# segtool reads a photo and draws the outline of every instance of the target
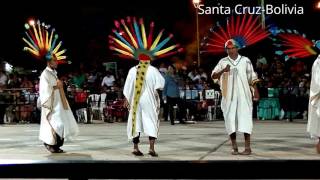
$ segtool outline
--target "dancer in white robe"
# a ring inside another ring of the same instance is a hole
[[[245,150],[240,154],[247,155],[251,154],[250,139],[250,135],[252,132],[253,123],[252,116],[253,103],[252,102],[252,96],[254,96],[254,100],[259,100],[259,94],[255,85],[258,80],[256,73],[254,71],[251,61],[247,57],[239,55],[238,52],[239,45],[234,39],[230,39],[225,43],[225,47],[228,54],[228,56],[220,60],[212,72],[211,76],[214,81],[219,83],[222,94],[221,108],[223,112],[225,123],[226,130],[231,139],[232,147],[232,154],[234,155],[238,154],[238,148],[236,140],[236,131],[244,133],[245,141]]]
[[[149,64],[149,60],[143,62],[143,59],[140,59],[139,65],[135,66],[130,69],[124,86],[123,93],[125,97],[128,104],[129,112],[127,127],[127,135],[129,140],[133,139],[134,146],[134,150],[132,153],[138,156],[144,155],[139,149],[138,146],[139,141],[140,133],[144,133],[145,135],[149,136],[149,141],[150,145],[149,154],[153,156],[158,156],[154,149],[155,140],[158,136],[159,128],[159,118],[158,118],[160,107],[160,99],[157,90],[163,89],[165,82],[163,77],[157,69]],[[141,77],[140,75],[144,74],[143,81],[138,81]],[[140,69],[146,64],[146,69],[142,70]],[[134,106],[134,101],[137,101],[136,108]],[[139,83],[143,83],[139,89]]]
[[[78,134],[78,126],[70,108],[65,96],[63,89],[63,83],[58,79],[56,70],[57,66],[57,63],[55,59],[52,59],[47,62],[47,67],[42,73],[40,77],[40,82],[39,91],[41,107],[41,118],[39,139],[43,141],[45,146],[50,152],[55,153],[60,153],[65,152],[60,148],[63,144],[65,138],[66,140],[70,139]]]
[[[139,139],[141,132],[149,137],[150,146],[149,151],[149,155],[154,156],[158,156],[154,149],[154,145],[155,141],[158,136],[159,126],[159,120],[158,116],[160,107],[160,99],[157,90],[163,89],[165,81],[159,71],[154,67],[150,63],[158,58],[163,58],[174,55],[184,50],[179,44],[172,43],[173,39],[173,34],[168,34],[170,35],[163,39],[163,29],[159,32],[156,38],[153,38],[154,26],[154,21],[150,23],[149,33],[146,32],[143,18],[139,18],[139,26],[136,17],[127,17],[125,22],[122,18],[121,21],[114,20],[115,28],[110,36],[109,35],[110,50],[114,51],[119,57],[127,59],[134,59],[139,61],[138,65],[130,69],[125,84],[123,91],[126,101],[126,105],[129,111],[129,114],[127,128],[127,135],[129,140],[133,140],[134,147],[133,154],[137,156],[142,156],[143,154],[138,147]],[[122,24],[125,30],[125,31],[118,32]],[[134,31],[129,28],[127,27],[134,27]],[[169,46],[165,46],[171,41]],[[124,37],[131,37],[129,38],[122,38]]]
[[[28,52],[39,60],[43,60],[47,65],[46,69],[41,73],[39,84],[39,98],[37,103],[37,107],[41,107],[41,117],[39,139],[44,142],[45,147],[52,153],[60,153],[65,152],[60,148],[63,144],[65,139],[69,139],[78,133],[78,127],[65,96],[62,81],[58,79],[56,71],[55,71],[59,63],[72,63],[66,60],[67,56],[65,55],[66,49],[61,49],[62,41],[58,40],[58,36],[53,27],[49,25],[45,25],[45,23],[35,19],[30,19],[25,25],[26,30],[25,35],[22,39],[25,43],[24,51]],[[35,36],[37,38],[30,38]]]
[[[319,140],[316,146],[317,153],[319,153],[320,155],[320,55],[319,55],[313,64],[312,69],[311,81],[310,88],[309,109],[308,113],[308,117],[307,132],[310,134],[311,138],[315,138]]]

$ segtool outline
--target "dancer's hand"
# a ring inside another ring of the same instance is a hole
[[[257,87],[254,87],[253,97],[253,101],[259,101],[260,97],[259,91],[258,91]]]
[[[129,111],[130,107],[129,103],[126,98],[123,105],[123,107],[128,109]]]
[[[212,79],[220,79],[221,75],[225,72],[229,72],[230,70],[230,65],[227,65],[226,67],[219,72],[217,73],[213,73],[211,76]]]
[[[223,70],[222,72],[229,72],[230,70],[230,65],[228,64]]]

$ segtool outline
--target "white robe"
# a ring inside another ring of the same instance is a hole
[[[39,138],[41,140],[47,144],[52,145],[56,145],[56,139],[54,134],[57,133],[59,136],[68,140],[77,135],[79,131],[78,126],[70,108],[68,103],[69,109],[65,110],[62,103],[59,90],[52,88],[57,85],[56,80],[57,82],[57,75],[55,71],[47,67],[42,73],[40,77],[39,87],[39,91],[41,107],[41,118]]]
[[[221,104],[221,108],[223,112],[225,123],[226,130],[229,135],[235,132],[241,132],[251,134],[253,125],[252,118],[252,93],[249,85],[253,83],[252,82],[257,80],[257,76],[253,68],[251,61],[246,57],[238,55],[237,59],[233,60],[229,57],[222,58],[211,73],[217,73],[224,69],[228,65],[230,65],[230,72],[224,73],[222,74],[219,80],[214,81],[219,83],[221,91],[226,92],[225,96],[222,96]],[[227,81],[222,81],[224,77]],[[224,85],[223,82],[228,82]]]
[[[125,83],[123,93],[130,105],[130,112],[128,117],[127,130],[127,135],[129,140],[139,135],[139,132],[144,134],[150,136],[157,138],[159,129],[159,121],[158,117],[160,106],[160,101],[159,96],[156,90],[164,88],[165,81],[163,77],[157,69],[149,64],[149,66],[146,73],[145,82],[142,88],[142,91],[137,110],[136,125],[135,134],[136,135],[132,136],[132,109],[134,97],[134,91],[137,68],[136,66],[130,69]]]
[[[310,88],[310,95],[309,104],[308,117],[307,132],[310,134],[311,138],[319,138],[320,136],[320,54],[313,64],[312,69],[311,81]]]

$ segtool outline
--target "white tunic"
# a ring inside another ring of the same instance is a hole
[[[312,69],[311,81],[310,88],[310,93],[309,106],[308,117],[307,132],[310,134],[311,138],[319,138],[320,136],[320,54],[313,64]]]
[[[78,126],[70,108],[68,103],[69,109],[65,110],[62,103],[59,90],[52,88],[57,85],[56,80],[57,82],[57,75],[55,71],[47,67],[42,73],[40,77],[39,87],[39,91],[41,107],[41,118],[39,139],[47,144],[52,145],[56,145],[56,139],[54,135],[56,133],[61,137],[67,140],[71,139],[74,136],[78,134]]]
[[[139,135],[139,132],[144,134],[148,136],[158,137],[159,125],[159,121],[158,117],[160,106],[160,100],[158,94],[156,90],[164,88],[165,81],[163,77],[157,69],[150,65],[149,66],[146,73],[145,82],[143,86],[139,104],[137,110],[136,125],[135,134],[136,135],[132,136],[132,108],[134,97],[134,91],[137,68],[136,66],[130,69],[125,83],[123,92],[130,105],[130,112],[128,117],[127,130],[127,134],[129,140]]]
[[[257,76],[253,69],[251,61],[246,57],[238,55],[237,59],[233,60],[229,57],[222,58],[211,73],[217,73],[224,69],[228,65],[230,65],[230,72],[223,73],[219,80],[215,81],[219,83],[221,91],[224,92],[222,98],[221,104],[221,108],[223,112],[225,123],[226,130],[229,135],[237,131],[250,134],[252,133],[252,94],[250,89],[250,85],[253,81],[257,80]],[[222,80],[225,79],[225,81]]]

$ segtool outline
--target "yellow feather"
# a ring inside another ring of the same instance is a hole
[[[122,54],[132,57],[135,57],[130,53],[117,48],[114,48],[114,50]]]
[[[39,22],[38,27],[39,35],[40,39],[40,43],[39,47],[42,48],[44,47],[43,39],[42,34],[41,27],[39,26],[41,26]]]
[[[143,43],[145,50],[147,48],[147,44],[146,35],[144,24],[141,24],[141,31],[142,35]]]
[[[35,27],[35,25],[31,26],[33,27],[34,33],[36,37],[37,43],[38,44],[40,49],[41,49],[40,44],[41,46],[39,38],[37,31]]]
[[[62,50],[56,53],[56,54],[54,55],[59,56],[66,52],[65,48],[64,50]]]
[[[130,47],[123,43],[119,40],[115,38],[112,39],[115,40],[118,44],[126,49],[132,53],[133,53],[133,51]]]
[[[66,56],[58,56],[57,59],[58,60],[66,59]]]
[[[52,44],[53,33],[53,29],[51,32],[50,39],[48,45],[48,49],[50,49]]]
[[[35,52],[39,52],[36,47],[35,47],[29,42],[27,42],[29,41],[24,38],[22,38],[24,42],[26,42],[32,50],[37,51]]]
[[[165,53],[170,51],[176,47],[176,45],[172,45],[172,46],[166,48],[162,50],[158,51],[155,53],[153,54],[156,56],[158,56]]]
[[[25,47],[24,50],[28,51],[35,55],[35,56],[39,56],[39,52],[38,51],[34,51],[34,50],[28,47]]]
[[[52,52],[54,54],[58,51],[62,43],[62,42],[61,40],[57,46],[56,46]]]
[[[151,50],[153,50],[157,45],[162,35],[162,30],[158,35],[154,42],[153,43],[150,49]]]
[[[138,49],[138,46],[136,42],[128,28],[124,23],[123,25],[130,38],[132,42],[136,49],[137,47]]]

